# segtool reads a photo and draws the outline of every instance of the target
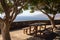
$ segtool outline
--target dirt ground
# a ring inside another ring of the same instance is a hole
[[[24,40],[32,36],[29,36],[23,33],[23,30],[15,30],[17,31],[12,31],[10,32],[11,38],[13,40]],[[0,33],[0,40],[2,40],[2,35]]]
[[[33,37],[23,33],[23,29],[19,29],[21,30],[10,31],[11,40],[39,40],[42,38],[36,38],[38,37],[33,38]],[[0,40],[2,40],[2,35],[0,33]],[[30,38],[31,39],[29,39],[29,38]]]

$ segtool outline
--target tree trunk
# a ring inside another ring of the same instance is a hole
[[[4,24],[4,27],[1,28],[1,32],[3,40],[11,40],[9,32],[9,25],[7,24],[8,25]]]
[[[50,21],[52,26],[54,27],[52,28],[57,28],[55,25],[54,19],[52,19]]]
[[[55,25],[55,24],[54,20],[55,16],[54,14],[53,17],[50,16],[46,13],[43,14],[47,15],[50,20],[50,22],[53,28],[57,28]]]
[[[51,24],[53,29],[52,28],[52,32],[54,28],[57,28],[55,25],[54,19],[50,19]]]

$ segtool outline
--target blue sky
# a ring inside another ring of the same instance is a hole
[[[46,15],[39,11],[35,11],[34,13],[30,13],[30,10],[27,10],[17,16],[15,20],[15,21],[18,20],[16,21],[21,21],[32,20],[48,20],[48,17]],[[60,14],[57,14],[55,18],[56,19],[60,19]]]
[[[15,20],[13,21],[21,21],[34,20],[48,20],[48,17],[41,12],[39,11],[35,11],[34,13],[30,13],[30,10],[27,10],[22,13],[18,15],[17,16]],[[60,19],[60,14],[57,14],[55,18],[56,19]],[[0,14],[0,18],[1,16],[3,19],[4,14]]]

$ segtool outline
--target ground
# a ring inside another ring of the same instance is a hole
[[[33,39],[33,37],[23,33],[23,29],[19,29],[21,30],[10,31],[11,39],[14,40],[40,40],[40,38],[34,37]],[[2,35],[0,33],[0,40],[2,40]]]
[[[29,36],[23,33],[23,30],[15,30],[17,31],[12,31],[10,32],[11,38],[13,40],[26,40],[24,39],[28,38],[32,36]],[[0,40],[2,40],[2,35],[0,33]]]
[[[21,30],[10,31],[11,39],[12,40],[39,40],[41,39],[37,37],[33,37],[23,33],[23,29]],[[2,35],[0,33],[0,40],[2,40]]]

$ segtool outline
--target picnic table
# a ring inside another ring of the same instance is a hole
[[[34,34],[37,35],[38,32],[40,33],[40,36],[41,34],[44,30],[41,30],[41,29],[43,27],[44,29],[46,29],[46,23],[34,23],[29,25],[29,28],[28,29],[26,29],[27,34],[30,34],[30,35],[32,34],[32,35]],[[32,29],[32,25],[34,29],[33,30],[31,30]],[[39,29],[38,28],[39,27]],[[44,27],[43,26],[44,26]],[[24,29],[25,30],[25,29]],[[28,30],[29,30],[29,31]],[[28,32],[27,31],[28,31]],[[33,32],[32,31],[33,31]],[[28,32],[29,32],[29,33]],[[32,33],[31,33],[32,32]]]
[[[53,31],[48,30],[51,29],[52,30],[53,28],[50,27],[50,28],[47,28],[46,24],[47,25],[46,23],[34,23],[29,25],[29,28],[28,29],[26,29],[26,32],[30,32],[26,34],[30,35],[31,36],[41,37],[41,38],[44,38],[44,39],[49,40],[50,39],[50,40],[53,40],[56,37],[56,33],[54,33]],[[45,29],[41,30],[42,29],[42,26]],[[34,29],[32,30],[32,25]],[[40,34],[38,34],[38,31]],[[38,27],[40,28],[38,29]],[[32,32],[32,31],[34,31]],[[43,35],[42,34],[43,33]],[[44,26],[44,27],[43,26]],[[28,31],[29,30],[29,31]]]
[[[30,24],[30,34],[31,32],[31,26],[34,26],[34,29],[33,29],[36,36],[38,31],[40,32],[40,35],[42,31],[41,28],[44,24],[44,28],[46,29],[46,23],[33,23],[35,24]],[[38,29],[39,26],[39,31]]]

